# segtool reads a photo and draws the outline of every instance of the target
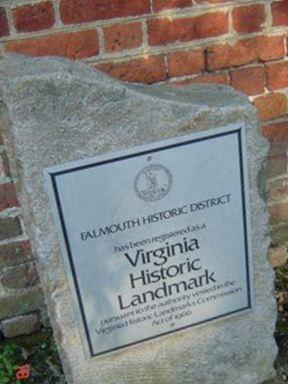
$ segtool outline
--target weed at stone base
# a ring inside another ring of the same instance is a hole
[[[0,354],[8,349],[8,355],[9,377],[9,382],[6,378],[2,380],[0,375],[0,384],[66,384],[58,355],[57,349],[51,330],[42,330],[41,332],[26,336],[22,336],[15,338],[12,340],[3,340],[2,345],[0,348]],[[16,379],[16,370],[20,368],[26,368],[22,365],[28,365],[31,370],[28,377],[20,381]],[[13,367],[13,374],[11,368],[11,367]]]
[[[16,384],[20,384],[20,381],[16,379],[16,371],[18,367],[17,360],[17,356],[19,353],[18,347],[17,346],[13,344],[8,343],[1,347],[0,348],[0,384],[10,384],[14,383]]]

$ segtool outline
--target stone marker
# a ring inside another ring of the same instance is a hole
[[[273,336],[276,312],[273,290],[273,275],[267,261],[267,247],[269,243],[266,208],[257,187],[262,184],[259,176],[268,149],[258,132],[256,113],[247,98],[228,87],[204,85],[173,89],[163,85],[153,86],[126,85],[82,65],[64,59],[9,57],[0,61],[0,81],[4,110],[4,134],[14,172],[19,181],[19,194],[33,248],[38,257],[41,278],[51,319],[68,382],[75,384],[134,383],[257,384],[274,376],[273,363],[277,352]]]

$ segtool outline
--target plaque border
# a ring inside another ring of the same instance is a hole
[[[252,265],[250,262],[249,236],[248,229],[249,225],[247,211],[248,203],[249,199],[246,199],[245,180],[248,185],[248,177],[246,171],[246,163],[243,158],[243,151],[246,152],[242,141],[245,128],[244,123],[239,123],[231,125],[220,127],[221,132],[213,134],[209,134],[212,130],[193,132],[189,135],[206,133],[207,135],[189,139],[185,136],[173,138],[168,138],[166,141],[178,139],[178,142],[165,145],[165,140],[160,142],[162,145],[157,146],[157,142],[145,145],[154,145],[153,148],[141,150],[141,146],[133,148],[135,152],[125,155],[116,156],[113,152],[109,154],[107,159],[96,161],[91,158],[85,159],[90,163],[72,167],[60,170],[55,170],[58,166],[45,169],[47,177],[52,184],[52,189],[56,203],[57,212],[61,230],[68,259],[81,317],[88,346],[89,353],[91,358],[118,351],[122,349],[177,332],[178,332],[213,321],[228,317],[249,310],[253,309],[253,301],[251,285],[252,281]],[[71,249],[60,198],[57,186],[57,177],[65,174],[99,166],[139,156],[146,155],[187,145],[195,144],[195,143],[235,134],[237,135],[238,143],[239,160],[241,193],[242,201],[243,227],[244,234],[247,293],[247,306],[191,324],[136,341],[109,349],[101,352],[95,353],[93,347],[82,300],[80,289],[74,264]],[[69,167],[69,163],[61,165],[59,167],[67,166]],[[240,128],[233,128],[238,125]],[[224,132],[223,129],[229,129]]]

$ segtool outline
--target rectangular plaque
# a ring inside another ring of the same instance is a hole
[[[252,307],[251,259],[249,253],[249,217],[244,126],[241,123],[117,152],[53,167],[45,170],[53,211],[61,242],[64,259],[76,313],[90,357],[107,353],[148,340],[245,311]]]

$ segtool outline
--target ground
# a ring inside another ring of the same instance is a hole
[[[56,345],[51,330],[44,328],[41,332],[31,335],[18,337],[14,339],[3,339],[0,345],[0,384],[66,384],[58,354]],[[283,384],[288,383],[288,262],[285,266],[276,269],[276,294],[278,305],[278,319],[276,327],[275,338],[279,348],[279,353],[275,365],[277,373],[277,378],[268,381],[263,384]],[[20,380],[16,379],[17,373]],[[25,375],[30,376],[25,379]]]

